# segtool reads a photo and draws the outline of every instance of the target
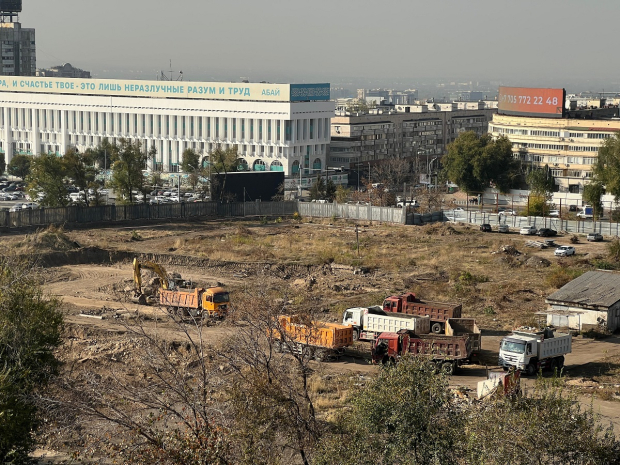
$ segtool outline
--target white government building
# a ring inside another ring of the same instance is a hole
[[[179,172],[183,151],[189,147],[206,156],[219,145],[223,148],[237,146],[240,166],[255,171],[284,171],[287,176],[299,175],[300,165],[306,173],[325,169],[330,137],[330,122],[336,108],[330,100],[330,84],[290,84],[163,81],[139,81],[0,76],[0,149],[8,163],[15,154],[33,155],[52,152],[62,156],[69,147],[75,147],[80,151],[98,146],[105,137],[112,143],[124,138],[141,142],[145,151],[154,146],[157,151],[155,167],[151,161],[147,169],[157,168],[165,172]]]

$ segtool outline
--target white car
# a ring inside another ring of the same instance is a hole
[[[537,228],[534,226],[528,226],[520,229],[520,234],[523,235],[533,235],[537,234]]]
[[[500,211],[498,215],[501,216],[516,216],[518,215],[516,211],[512,210],[503,210],[505,211]]]
[[[508,224],[499,224],[498,227],[498,232],[501,233],[508,233],[510,232],[510,228]]]
[[[560,246],[555,250],[554,255],[557,256],[567,256],[574,255],[575,253],[575,248],[571,246]]]
[[[549,217],[560,217],[560,211],[558,210],[550,210],[548,214]]]
[[[9,210],[9,212],[18,212],[22,211],[22,206],[20,205],[13,205]]]

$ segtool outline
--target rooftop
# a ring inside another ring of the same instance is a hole
[[[610,307],[620,300],[620,273],[616,273],[607,271],[589,271],[568,283],[554,293],[547,297],[547,303],[564,302],[586,307]]]

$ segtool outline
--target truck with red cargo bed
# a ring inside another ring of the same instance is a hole
[[[461,318],[462,305],[454,303],[443,303],[439,302],[425,301],[418,299],[414,293],[406,293],[401,295],[387,297],[383,303],[383,310],[389,312],[415,315],[430,318],[431,328],[431,332],[442,335],[445,331],[446,321],[450,318]]]
[[[453,374],[459,366],[470,362],[472,353],[471,342],[469,336],[451,336],[430,334],[424,335],[418,335],[409,330],[401,330],[396,333],[386,332],[379,335],[372,345],[372,361],[376,364],[380,363],[384,364],[397,362],[402,356],[408,353],[415,356],[426,356],[438,365],[446,374]]]

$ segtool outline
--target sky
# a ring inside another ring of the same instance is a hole
[[[616,0],[383,0],[317,0],[302,2],[295,0],[173,0],[23,0],[22,26],[36,28],[37,67],[45,67],[69,62],[75,66],[92,71],[95,78],[154,79],[160,70],[166,70],[183,71],[185,81],[236,80],[245,76],[252,81],[287,82],[417,82],[423,80],[499,81],[507,85],[566,86],[564,82],[573,81],[620,90],[617,23],[620,16],[620,3]]]

